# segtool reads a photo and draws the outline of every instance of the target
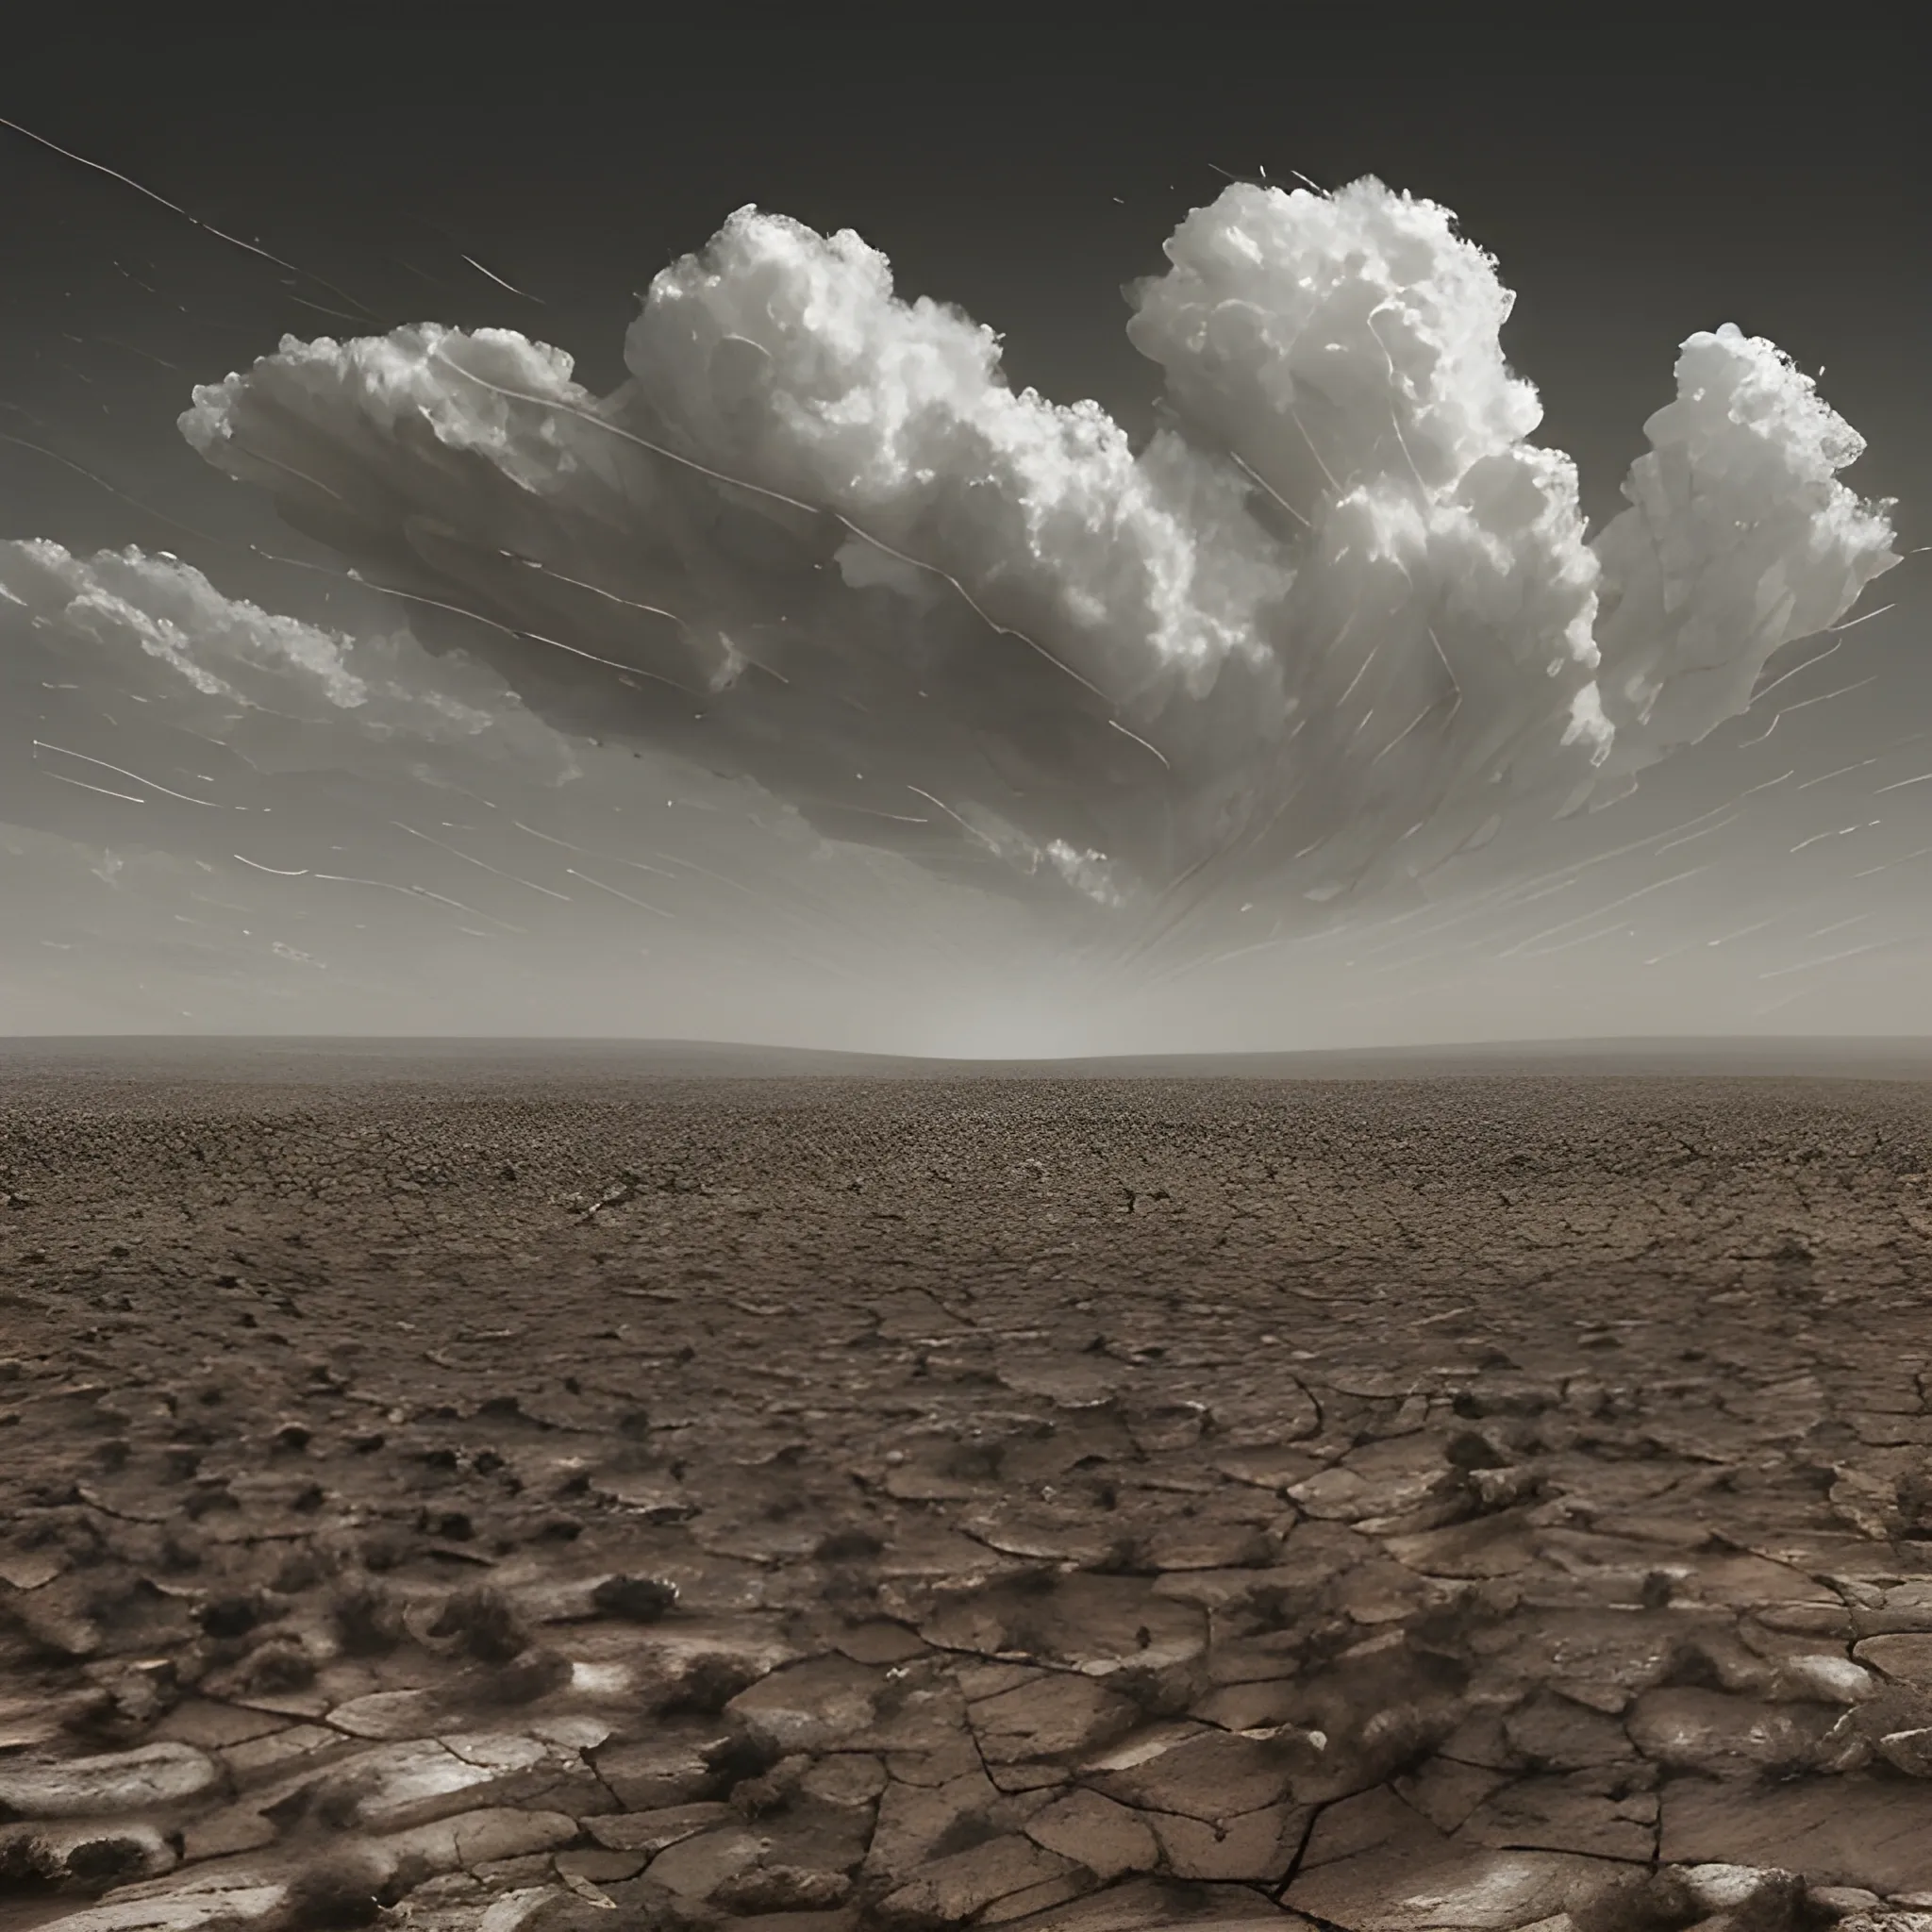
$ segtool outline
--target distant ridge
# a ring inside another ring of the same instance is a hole
[[[1328,1080],[1552,1076],[1784,1077],[1932,1080],[1932,1037],[1667,1037],[1347,1047],[1245,1053],[1151,1054],[1046,1059],[948,1059],[724,1041],[557,1039],[252,1036],[0,1036],[0,1080],[199,1081],[295,1085],[408,1081],[437,1085],[730,1078],[1095,1078]]]

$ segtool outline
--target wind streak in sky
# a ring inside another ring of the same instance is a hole
[[[510,331],[418,325],[352,341],[288,339],[246,372],[198,389],[180,427],[209,462],[268,492],[288,523],[328,544],[443,666],[231,601],[190,566],[130,553],[81,561],[44,542],[5,546],[0,590],[39,625],[142,654],[205,696],[245,709],[295,701],[308,737],[338,720],[365,758],[491,732],[567,764],[572,741],[622,742],[763,791],[831,841],[882,849],[942,877],[1158,936],[1211,908],[1263,903],[1291,916],[1432,872],[1502,830],[1609,801],[1646,765],[1740,711],[1780,645],[1836,625],[1893,557],[1887,506],[1862,503],[1836,478],[1863,444],[1779,351],[1729,326],[1690,337],[1624,490],[1631,508],[1588,542],[1571,459],[1532,441],[1541,406],[1499,347],[1513,297],[1445,209],[1366,179],[1331,193],[1235,182],[1170,237],[1168,271],[1130,289],[1129,339],[1162,373],[1164,426],[1141,449],[1092,402],[1060,406],[1006,384],[995,334],[941,303],[897,299],[886,259],[848,230],[828,236],[750,208],[654,280],[625,344],[629,380],[602,399],[575,383],[569,356]]]

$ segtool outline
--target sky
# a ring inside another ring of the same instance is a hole
[[[1667,43],[1577,49],[1574,30],[1260,26],[1233,14],[1102,35],[1009,25],[985,15],[894,29],[833,10],[746,32],[744,20],[615,29],[551,8],[541,32],[390,18],[276,16],[109,37],[76,10],[37,27],[14,52],[1,111],[0,539],[49,539],[76,557],[139,544],[203,569],[226,597],[355,634],[393,633],[409,620],[344,580],[341,558],[189,447],[175,423],[195,386],[247,369],[285,336],[374,334],[416,322],[515,329],[575,357],[575,380],[603,395],[624,381],[626,329],[651,279],[748,202],[822,233],[850,227],[891,258],[897,294],[953,303],[1000,336],[1014,388],[1096,401],[1140,446],[1157,428],[1160,373],[1127,339],[1123,284],[1160,273],[1163,242],[1237,179],[1327,189],[1368,175],[1444,205],[1517,294],[1501,342],[1512,367],[1537,385],[1539,441],[1574,457],[1592,532],[1668,399],[1678,343],[1724,322],[1781,345],[1871,446],[1845,479],[1863,497],[1898,498],[1898,548],[1926,542],[1927,383],[1924,370],[1924,158],[1905,62],[1847,22],[1748,49]],[[1318,929],[1275,908],[1226,909],[1156,941],[1065,926],[895,853],[825,850],[808,825],[725,773],[682,774],[658,808],[655,767],[611,747],[537,733],[501,757],[576,758],[547,836],[581,846],[580,864],[541,874],[494,841],[439,856],[433,879],[401,856],[466,844],[462,818],[415,811],[407,762],[374,741],[347,752],[261,748],[235,810],[279,811],[277,843],[256,845],[294,874],[333,811],[355,820],[337,864],[375,884],[263,900],[225,837],[152,830],[141,808],[67,782],[105,761],[151,776],[130,708],[87,719],[19,709],[0,748],[0,1030],[565,1030],[794,1040],[933,1050],[1276,1046],[1342,1041],[1753,1029],[1919,1031],[1932,872],[1905,857],[1932,840],[1932,787],[1876,791],[1932,766],[1923,558],[1908,558],[1857,609],[1890,605],[1781,698],[1814,700],[1748,743],[1778,708],[1757,708],[1642,775],[1637,794],[1582,824],[1532,824],[1427,903],[1361,903]],[[451,891],[445,874],[520,871],[527,904],[507,906]],[[425,916],[414,887],[459,900],[475,917]]]

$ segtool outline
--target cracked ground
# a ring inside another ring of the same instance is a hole
[[[0,1928],[620,1928],[1338,1927],[1355,1932],[1932,1929],[1932,1085],[1823,1079],[1526,1076],[1298,1081],[1021,1076],[758,1079],[335,1068],[161,1074],[41,1058],[0,1077]]]

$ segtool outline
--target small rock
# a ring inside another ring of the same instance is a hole
[[[1860,1664],[1840,1655],[1822,1653],[1785,1658],[1778,1666],[1773,1681],[1772,1695],[1782,1699],[1843,1704],[1862,1703],[1872,1697],[1876,1687],[1871,1673]]]
[[[657,1623],[675,1606],[679,1594],[675,1585],[659,1579],[618,1574],[602,1579],[591,1591],[591,1604],[603,1614],[641,1624]]]
[[[154,1877],[174,1870],[176,1855],[154,1825],[141,1822],[17,1826],[0,1833],[0,1877],[32,1878],[47,1884],[69,1883],[96,1890]]]
[[[155,1743],[132,1751],[75,1759],[0,1762],[0,1804],[21,1816],[41,1819],[112,1816],[171,1805],[200,1795],[218,1781],[220,1774],[215,1762],[201,1751],[183,1743]]]
[[[1807,1903],[1832,1920],[1840,1920],[1853,1914],[1875,1910],[1882,1905],[1878,1895],[1862,1888],[1852,1886],[1811,1886],[1807,1890]]]
[[[1869,1665],[1888,1677],[1917,1686],[1932,1686],[1932,1633],[1895,1633],[1868,1637],[1856,1645],[1853,1654],[1859,1663]]]
[[[1920,1727],[1889,1733],[1880,1739],[1877,1748],[1881,1756],[1897,1770],[1909,1776],[1920,1778],[1932,1778],[1932,1728]]]
[[[1683,1868],[1681,1874],[1693,1903],[1707,1913],[1732,1911],[1749,1906],[1759,1906],[1775,1897],[1795,1896],[1799,1882],[1793,1874],[1780,1869],[1724,1863],[1703,1863]]]

